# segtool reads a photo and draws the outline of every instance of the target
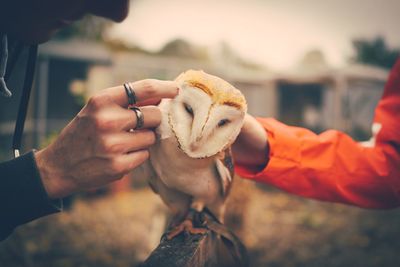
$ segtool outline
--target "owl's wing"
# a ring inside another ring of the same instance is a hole
[[[170,209],[173,214],[174,218],[182,218],[186,214],[189,209],[192,198],[188,195],[174,189],[169,188],[162,180],[157,173],[156,169],[150,158],[143,163],[139,166],[133,170],[133,175],[137,177],[141,177],[146,178],[149,185],[153,192],[159,195],[163,201]]]
[[[220,192],[222,197],[225,198],[228,196],[232,186],[234,175],[234,167],[233,160],[230,147],[228,148],[223,151],[215,162],[215,166],[218,177],[221,183],[221,192]]]

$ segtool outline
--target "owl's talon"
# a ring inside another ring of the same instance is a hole
[[[168,240],[171,240],[182,232],[194,235],[197,234],[204,234],[208,231],[207,230],[206,228],[197,228],[193,226],[193,222],[189,219],[185,219],[182,223],[172,229],[166,236]]]

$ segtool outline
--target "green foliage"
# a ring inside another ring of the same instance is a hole
[[[389,69],[393,66],[400,54],[400,49],[390,49],[387,45],[385,41],[382,37],[377,37],[371,40],[363,39],[357,39],[353,41],[353,46],[355,50],[356,54],[354,58],[353,58],[355,62],[379,66],[385,68]]]

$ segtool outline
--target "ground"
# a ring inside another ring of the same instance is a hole
[[[255,188],[250,195],[248,206],[243,213],[247,218],[242,234],[252,259],[252,266],[287,267],[317,266],[332,267],[357,266],[370,267],[374,266],[397,267],[400,261],[400,226],[400,210],[384,211],[373,211],[337,204],[332,204],[308,200],[268,188]],[[107,266],[120,267],[137,266],[139,262],[146,258],[158,242],[165,223],[165,215],[166,209],[157,196],[150,189],[145,188],[91,197],[85,196],[76,197],[68,211],[37,220],[19,228],[5,241],[0,244],[0,266],[8,267],[21,266],[34,267],[38,266],[65,267]]]

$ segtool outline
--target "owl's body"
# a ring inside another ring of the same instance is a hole
[[[150,148],[150,159],[148,163],[149,171],[149,182],[154,191],[158,193],[171,210],[175,218],[184,218],[190,208],[200,212],[206,207],[222,222],[224,211],[224,204],[232,182],[233,176],[230,155],[230,146],[239,134],[247,107],[243,95],[235,88],[220,78],[207,74],[201,71],[187,71],[176,78],[180,86],[180,94],[173,99],[165,99],[159,104],[163,115],[161,124],[157,130],[159,141]]]
[[[215,169],[215,162],[217,159],[210,158],[202,159],[194,159],[190,158],[180,150],[176,150],[177,142],[173,137],[162,141],[150,149],[151,157],[150,161],[155,174],[149,181],[152,186],[178,219],[183,217],[191,207],[196,208],[196,202],[201,206],[196,209],[201,209],[205,206],[209,208],[219,218],[222,214],[222,205],[224,198],[221,181]]]

